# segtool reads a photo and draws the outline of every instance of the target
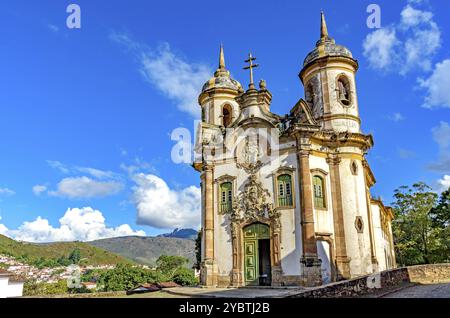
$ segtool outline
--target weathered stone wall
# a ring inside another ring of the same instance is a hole
[[[433,264],[431,265],[421,265],[409,267],[408,271],[411,282],[424,283],[435,283],[450,282],[450,264]]]
[[[289,297],[296,298],[325,298],[354,297],[378,292],[382,289],[388,287],[397,286],[403,283],[427,283],[450,282],[450,264],[435,264],[431,265],[422,265],[400,268],[382,272],[345,281],[338,282],[315,288],[309,290]]]

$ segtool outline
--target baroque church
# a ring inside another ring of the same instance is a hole
[[[315,48],[306,56],[299,77],[304,87],[305,99],[300,99],[286,115],[281,116],[270,112],[272,95],[263,79],[256,88],[253,80],[254,58],[250,53],[246,68],[250,73],[250,82],[246,91],[230,74],[226,67],[223,46],[220,50],[219,66],[213,77],[205,83],[199,97],[202,119],[197,132],[194,167],[201,175],[202,218],[201,265],[201,283],[205,286],[315,286],[335,281],[357,277],[396,267],[391,226],[393,211],[378,199],[371,196],[370,191],[376,180],[365,157],[373,145],[373,137],[362,132],[355,77],[359,65],[347,48],[338,44],[329,36],[324,16],[322,12],[320,36]]]

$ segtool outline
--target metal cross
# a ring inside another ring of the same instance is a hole
[[[259,64],[253,64],[253,60],[254,62],[256,60],[255,56],[254,58],[250,52],[249,54],[249,58],[244,62],[249,63],[249,66],[242,68],[245,70],[250,70],[250,82],[249,87],[252,88],[254,87],[253,72],[253,68],[255,68],[259,66]]]

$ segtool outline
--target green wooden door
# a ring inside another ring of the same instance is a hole
[[[248,226],[244,228],[244,265],[245,281],[246,285],[259,285],[259,262],[258,239],[269,239],[270,235],[270,231],[268,226],[264,224],[259,223],[255,223]]]
[[[259,260],[258,262],[258,257],[257,240],[247,240],[246,238],[245,243],[245,279],[247,285],[253,285],[258,284],[259,273],[258,266]]]

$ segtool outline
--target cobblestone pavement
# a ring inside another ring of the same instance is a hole
[[[406,288],[402,290],[386,295],[381,298],[450,298],[450,283],[442,283],[440,284],[436,284],[418,285]]]
[[[166,290],[166,292],[177,295],[181,296],[194,297],[202,297],[225,298],[249,298],[268,297],[272,298],[285,297],[306,290],[306,288],[298,287],[272,288],[207,288],[185,287],[179,287]]]

